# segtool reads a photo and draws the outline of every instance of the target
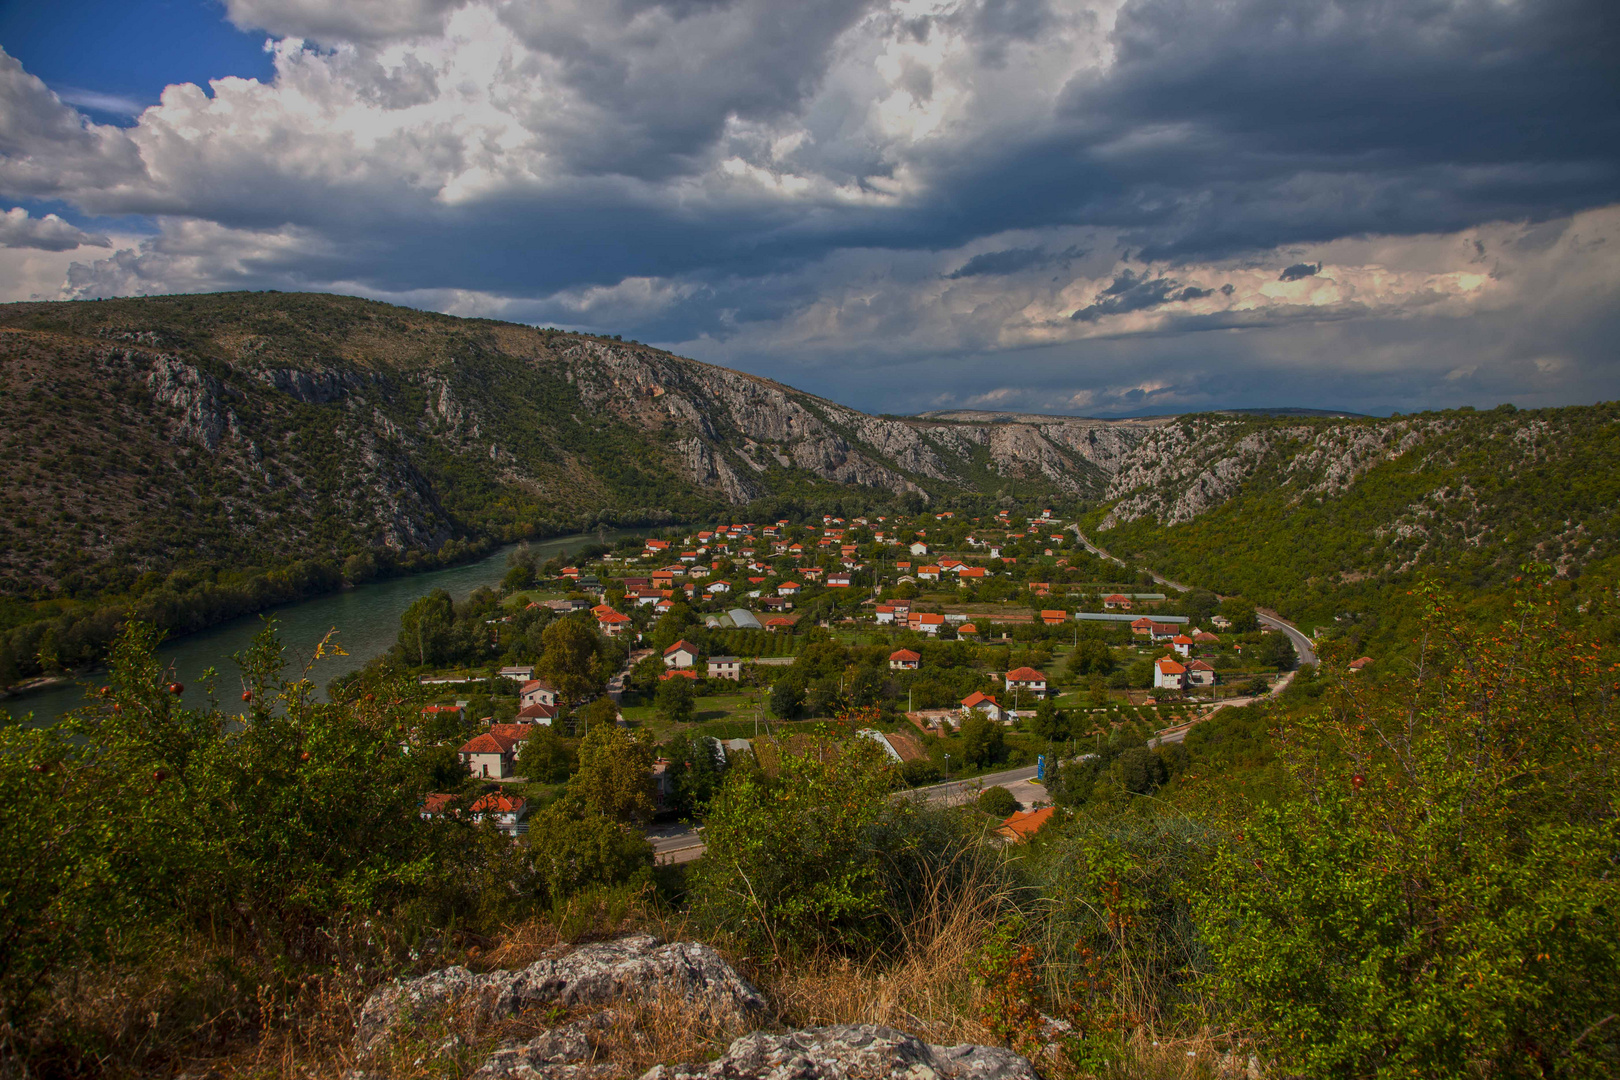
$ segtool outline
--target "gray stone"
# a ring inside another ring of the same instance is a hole
[[[876,1080],[880,1078],[911,1080],[1040,1080],[1030,1061],[1006,1049],[974,1045],[947,1047],[928,1044],[897,1030],[875,1025],[840,1025],[777,1035],[755,1032],[733,1041],[726,1055],[711,1063],[653,1067],[641,1080]]]
[[[535,1080],[541,1078],[586,1077],[593,1070],[610,1074],[619,1071],[610,1066],[597,1064],[600,1034],[611,1029],[621,1016],[616,1010],[604,1010],[547,1032],[525,1043],[505,1046],[491,1054],[473,1075],[473,1080]]]
[[[694,1006],[697,1016],[721,1020],[742,1018],[765,1008],[762,996],[711,947],[696,943],[661,944],[651,935],[639,935],[587,945],[559,957],[542,959],[521,970],[475,974],[459,965],[374,990],[362,1008],[355,1043],[360,1053],[368,1053],[401,1027],[418,1022],[450,1006],[475,1010],[493,1018],[507,1017],[537,1006],[571,1009],[626,1000],[650,1000],[662,996],[677,996]]]

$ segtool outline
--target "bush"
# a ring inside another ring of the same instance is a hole
[[[1224,846],[1202,911],[1219,967],[1215,991],[1240,1006],[1286,1068],[1304,1076],[1612,1076],[1620,1062],[1620,1037],[1609,1018],[1620,995],[1620,940],[1613,931],[1620,904],[1620,846],[1612,752],[1620,735],[1611,683],[1615,656],[1558,626],[1554,609],[1532,593],[1495,632],[1477,632],[1431,595],[1426,654],[1410,679],[1384,691],[1364,678],[1343,680],[1325,711],[1302,724],[1291,740],[1313,751],[1289,766],[1307,796],[1261,810]]]
[[[917,759],[903,763],[900,769],[900,774],[907,786],[918,787],[939,783],[942,778],[942,774],[939,764],[927,759]]]
[[[1004,819],[1021,809],[1021,805],[1008,789],[1000,786],[992,786],[981,792],[977,799],[978,808],[997,819]]]

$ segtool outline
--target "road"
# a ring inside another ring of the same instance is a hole
[[[1283,631],[1289,638],[1298,658],[1299,664],[1314,666],[1319,662],[1310,640],[1301,631],[1274,614],[1257,610],[1257,617],[1262,624],[1270,628]]]
[[[993,786],[1004,786],[1025,806],[1046,800],[1046,789],[1035,783],[1036,765],[1018,768],[896,793],[896,798],[920,796],[929,802],[950,805],[965,803],[977,797],[983,789]],[[704,852],[704,844],[699,831],[691,825],[672,823],[649,830],[646,835],[653,847],[656,861],[662,864],[684,863],[697,859]]]

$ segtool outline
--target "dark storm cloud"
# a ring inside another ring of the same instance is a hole
[[[1144,275],[1138,275],[1127,269],[1116,276],[1112,283],[1097,293],[1093,303],[1074,312],[1069,318],[1079,322],[1092,322],[1104,316],[1122,314],[1197,299],[1211,295],[1212,291],[1190,286],[1183,287],[1180,282],[1168,277],[1149,278]]]
[[[1087,252],[1079,247],[1070,247],[1064,251],[1053,253],[1040,248],[1016,248],[980,253],[972,257],[959,268],[946,276],[950,281],[984,275],[1005,275],[1031,269],[1046,267],[1067,262],[1084,256]]]
[[[1278,280],[1285,282],[1300,280],[1318,274],[1322,268],[1321,264],[1298,263],[1286,267],[1280,274]]]

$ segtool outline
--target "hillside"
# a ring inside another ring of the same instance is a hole
[[[325,294],[240,293],[0,306],[0,374],[9,390],[0,401],[0,630],[150,595],[162,623],[182,629],[337,585],[336,566],[351,580],[445,560],[496,541],[595,527],[703,519],[771,497],[921,505],[973,494],[1071,500],[1099,494],[1115,462],[1148,428],[1137,422],[964,423],[870,416],[783,385],[631,343],[491,321],[462,319]],[[63,629],[47,652],[69,666],[95,650]],[[235,591],[227,600],[202,602],[190,593],[224,577]],[[11,675],[32,673],[39,642],[28,640]]]
[[[1308,621],[1352,625],[1375,616],[1390,591],[1404,591],[1421,573],[1436,573],[1469,590],[1498,587],[1534,561],[1568,578],[1611,563],[1620,531],[1620,406],[1609,404],[1548,410],[1460,410],[1385,419],[1326,420],[1184,417],[1149,432],[1123,457],[1088,525],[1096,542],[1183,582],[1250,597]]]

